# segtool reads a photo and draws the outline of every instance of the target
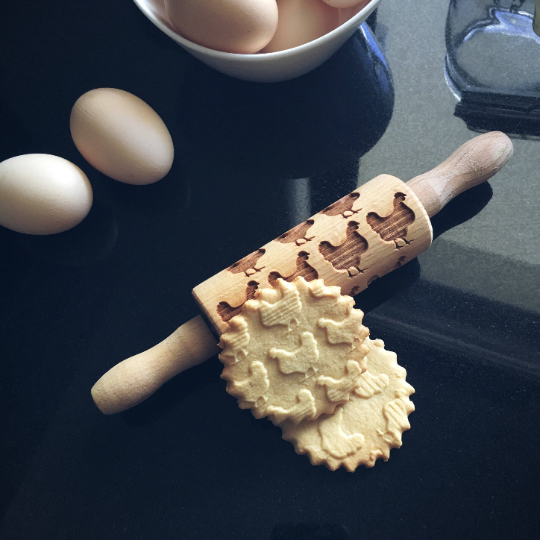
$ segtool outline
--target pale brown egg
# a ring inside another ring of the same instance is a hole
[[[71,113],[70,124],[71,134],[76,146],[85,159],[94,167],[104,174],[116,180],[131,184],[151,184],[163,178],[170,170],[174,157],[174,147],[169,131],[157,113],[141,99],[126,91],[110,88],[98,88],[90,91],[81,96],[74,105]]]
[[[368,4],[369,4],[371,0],[363,0],[358,4],[354,5],[350,7],[338,7],[339,15],[339,21],[340,25],[343,24],[356,15]],[[339,1],[347,2],[347,0],[335,0]],[[330,5],[332,5],[329,2],[325,2]],[[357,2],[359,0],[353,0]],[[329,0],[333,2],[334,0]]]
[[[276,0],[165,0],[165,6],[171,23],[177,32],[183,37],[195,43],[214,50],[232,53],[248,54],[257,52],[267,45],[275,33],[278,22],[278,12]]]
[[[266,53],[281,51],[302,45],[323,36],[340,25],[339,10],[332,7],[320,0],[277,0],[279,17],[277,29],[271,41],[261,52]]]
[[[346,8],[357,7],[357,12],[368,4],[372,0],[323,0],[324,2],[333,7],[338,8]]]

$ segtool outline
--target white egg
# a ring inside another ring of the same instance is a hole
[[[27,154],[10,158],[0,163],[0,224],[16,232],[38,235],[54,234],[65,231],[75,226],[85,218],[92,206],[93,196],[91,185],[85,173],[77,166],[63,158],[47,154]]]
[[[81,96],[74,105],[71,113],[70,126],[72,137],[79,151],[90,164],[104,174],[116,180],[131,184],[151,184],[163,178],[170,170],[174,157],[174,147],[169,131],[157,113],[141,99],[126,91],[110,88],[98,88],[90,91]]]

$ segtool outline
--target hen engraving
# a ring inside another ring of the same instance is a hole
[[[408,228],[415,220],[415,214],[404,202],[406,198],[405,194],[399,192],[395,194],[393,202],[393,210],[391,214],[387,216],[380,216],[374,212],[368,213],[366,217],[367,222],[376,233],[380,236],[382,240],[389,242],[394,242],[397,249],[405,245],[410,243],[406,238]]]
[[[282,279],[278,284],[282,297],[272,304],[265,301],[261,301],[261,306],[259,310],[261,321],[264,326],[270,327],[276,325],[288,325],[298,314],[302,308],[299,292],[293,287],[286,287]]]
[[[362,332],[362,317],[352,316],[345,318],[342,322],[337,322],[332,319],[320,318],[318,322],[318,326],[326,331],[326,335],[328,342],[332,344],[347,343],[351,344],[361,336],[366,337],[367,334]]]
[[[250,341],[250,335],[248,331],[248,325],[245,318],[239,316],[232,319],[229,325],[231,331],[223,335],[221,339],[223,346],[226,347],[226,354],[222,354],[221,360],[226,364],[233,364],[239,361],[240,358],[244,358],[247,354],[247,347]]]
[[[319,433],[321,437],[321,445],[323,449],[335,458],[342,459],[349,455],[354,453],[364,445],[365,437],[360,433],[354,433],[349,435],[342,429],[343,417],[343,409],[339,408],[331,417],[320,422],[319,427]]]
[[[396,398],[385,405],[383,409],[383,413],[386,420],[386,431],[382,436],[387,442],[395,444],[397,446],[401,446],[401,435],[404,430],[410,429],[410,424],[408,420],[408,416],[414,409],[414,404],[409,400],[407,391],[401,389],[396,391]]]
[[[238,306],[234,307],[224,301],[220,302],[217,307],[217,314],[221,317],[223,321],[227,322],[235,316],[240,313],[245,302],[253,298],[255,293],[258,288],[259,284],[255,281],[250,281],[247,285],[245,293],[245,301]]]
[[[306,389],[301,390],[296,398],[297,403],[288,409],[277,406],[270,406],[266,409],[269,415],[276,424],[279,424],[286,420],[290,421],[294,424],[297,424],[304,420],[310,420],[314,418],[316,414],[315,402],[312,393]]]
[[[281,243],[290,243],[294,242],[299,246],[304,244],[308,242],[315,237],[307,237],[306,234],[310,227],[314,224],[314,220],[310,219],[298,225],[287,232],[278,237],[276,240]]]
[[[367,371],[362,374],[360,384],[355,390],[354,393],[361,398],[368,399],[381,392],[389,385],[389,376],[383,373],[375,376],[368,371]]]
[[[333,402],[344,402],[348,401],[351,392],[360,385],[362,373],[362,369],[356,361],[352,360],[347,363],[345,376],[337,380],[330,377],[320,376],[317,380],[317,385],[325,387],[326,393],[329,400]]]
[[[317,343],[312,333],[308,332],[303,332],[300,337],[300,347],[293,351],[287,351],[283,349],[273,348],[269,350],[269,357],[278,361],[280,371],[286,374],[298,372],[299,373],[307,373],[309,369],[317,370],[316,366],[319,356],[319,352],[317,347]]]
[[[359,227],[358,223],[352,221],[348,223],[345,242],[338,246],[334,246],[330,242],[324,241],[320,243],[319,250],[325,259],[332,264],[335,269],[340,270],[347,270],[350,277],[363,273],[365,269],[360,268],[361,255],[368,250],[368,243],[364,237],[360,235],[357,231]]]
[[[278,279],[283,279],[286,281],[291,282],[298,277],[303,277],[307,281],[311,281],[318,278],[318,273],[312,266],[307,263],[310,255],[306,252],[303,251],[298,254],[296,261],[296,269],[294,273],[286,277],[281,276],[278,272],[274,271],[270,272],[268,276],[268,282],[274,287]]]
[[[233,264],[227,270],[234,274],[240,273],[244,273],[248,277],[262,270],[265,267],[257,268],[256,265],[258,260],[265,254],[266,250],[261,248]]]
[[[321,213],[330,216],[336,216],[340,215],[345,218],[349,217],[358,212],[360,209],[352,211],[355,201],[360,197],[360,193],[356,192],[353,192],[343,197],[331,205],[324,209]]]
[[[269,387],[269,382],[268,373],[263,363],[258,361],[253,361],[249,367],[250,377],[241,381],[234,381],[230,383],[229,390],[231,394],[236,394],[241,393],[246,401],[255,402],[260,398],[264,399],[264,395]]]

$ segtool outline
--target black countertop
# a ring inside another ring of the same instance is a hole
[[[401,449],[392,451],[390,460],[350,473],[311,466],[268,420],[256,420],[226,393],[217,357],[174,378],[143,404],[116,416],[103,416],[91,401],[90,388],[101,375],[120,360],[151,347],[198,312],[190,294],[193,287],[378,174],[386,172],[406,180],[435,166],[457,147],[488,125],[455,116],[457,100],[445,81],[445,28],[449,2],[384,0],[371,21],[323,66],[296,80],[272,85],[236,81],[199,63],[149,23],[132,2],[97,1],[83,4],[59,0],[43,3],[25,1],[0,7],[1,99],[0,160],[23,153],[51,153],[73,161],[87,173],[94,189],[94,205],[87,219],[71,231],[50,237],[32,237],[0,228],[0,485],[1,539],[252,539],[537,538],[540,524],[540,469],[536,455],[540,440],[537,419],[540,404],[538,206],[539,147],[530,124],[520,132],[520,120],[491,119],[488,128],[510,131],[517,151],[508,166],[491,181],[457,198],[433,219],[435,239],[430,251],[384,278],[356,297],[371,333],[395,352],[416,391],[412,398],[416,408]],[[96,171],[77,152],[69,133],[69,111],[80,94],[97,87],[117,87],[139,96],[154,108],[167,124],[175,144],[175,162],[167,178],[149,187],[119,184]]]

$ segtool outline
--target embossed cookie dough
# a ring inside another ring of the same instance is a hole
[[[396,354],[385,350],[383,341],[366,338],[365,344],[370,348],[365,360],[368,368],[361,374],[361,383],[354,391],[349,401],[336,409],[332,415],[322,416],[315,420],[302,422],[296,425],[291,422],[282,423],[283,438],[293,443],[298,454],[307,454],[313,465],[324,464],[333,471],[343,465],[351,473],[361,464],[372,468],[378,458],[388,460],[391,448],[400,448],[402,441],[402,433],[410,428],[408,416],[415,408],[409,397],[415,390],[405,380],[406,370],[397,364]]]
[[[279,278],[274,289],[267,288],[256,291],[253,299],[246,302],[241,313],[229,320],[229,331],[222,335],[220,345],[223,349],[219,357],[225,366],[221,377],[228,381],[227,391],[237,398],[240,408],[250,408],[256,418],[268,417],[277,425],[286,421],[292,425],[317,418],[322,414],[331,414],[338,406],[347,402],[351,396],[364,382],[362,375],[366,368],[365,357],[369,349],[363,343],[370,332],[362,324],[363,312],[354,308],[354,300],[347,296],[341,296],[339,286],[326,287],[322,280],[306,281],[299,276],[291,284]]]

